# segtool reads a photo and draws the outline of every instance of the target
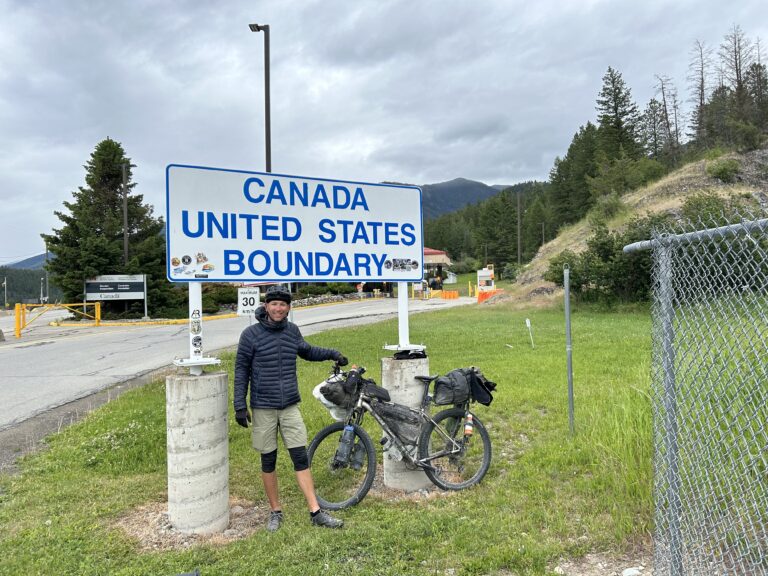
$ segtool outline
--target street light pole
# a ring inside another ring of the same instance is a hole
[[[124,252],[124,264],[127,268],[128,260],[128,221],[127,198],[127,163],[122,163],[122,177],[123,199],[123,222],[124,232],[123,236]]]
[[[271,130],[270,107],[270,25],[249,24],[249,27],[252,32],[264,32],[264,42],[265,98],[265,135],[266,157],[266,172],[272,172],[271,161]]]
[[[517,262],[519,268],[521,265],[521,194],[518,188],[517,195]]]
[[[44,291],[43,293],[44,287],[44,282],[45,278],[41,276],[40,281],[40,304],[44,304]]]
[[[264,32],[264,77],[265,99],[265,143],[266,165],[266,173],[272,172],[271,155],[271,125],[270,102],[270,26],[253,23],[248,25],[252,32]],[[293,309],[291,308],[289,315],[289,320],[293,321]],[[291,283],[288,283],[288,292],[292,290]]]
[[[4,293],[4,310],[7,310],[8,306],[7,297],[7,276],[5,276],[4,279],[3,283]]]

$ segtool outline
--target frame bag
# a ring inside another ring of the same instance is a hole
[[[373,409],[388,425],[394,434],[406,445],[416,445],[420,431],[421,419],[418,413],[404,406],[396,404],[384,402],[377,402],[372,404]]]

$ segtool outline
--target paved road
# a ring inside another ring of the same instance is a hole
[[[0,317],[0,328],[4,332],[6,341],[0,343],[0,431],[10,428],[37,415],[123,382],[131,381],[170,366],[175,358],[188,357],[188,329],[186,325],[158,325],[82,327],[51,326],[47,323],[57,317],[65,316],[67,312],[51,311],[30,325],[18,341],[13,335],[13,316]],[[397,315],[397,299],[370,299],[362,301],[294,310],[294,319],[306,336],[332,327],[373,322]],[[207,356],[213,351],[235,346],[241,332],[249,323],[247,316],[204,322],[204,348]],[[455,300],[410,301],[409,306],[411,313],[473,303],[472,299],[463,298]],[[397,343],[398,335],[394,330],[390,343]]]

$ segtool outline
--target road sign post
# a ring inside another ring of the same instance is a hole
[[[238,288],[237,305],[237,315],[242,316],[253,316],[260,303],[260,289],[257,287],[243,287]]]

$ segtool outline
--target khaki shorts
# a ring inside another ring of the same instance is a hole
[[[285,447],[289,449],[298,447],[307,446],[307,432],[297,403],[282,410],[272,409],[252,409],[253,422],[252,433],[252,442],[253,448],[263,454],[278,450],[277,433],[279,429]]]

